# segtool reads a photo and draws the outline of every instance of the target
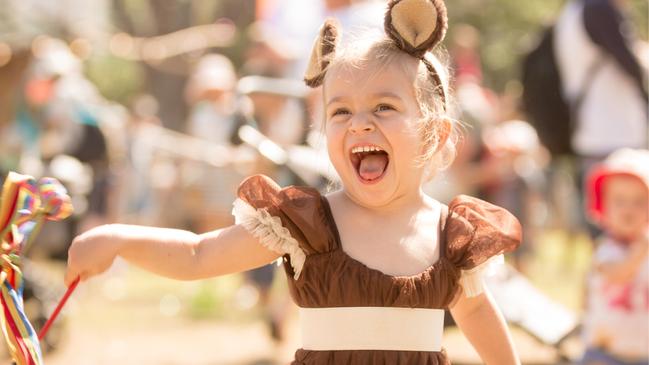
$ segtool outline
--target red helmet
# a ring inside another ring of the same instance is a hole
[[[593,168],[589,174],[586,181],[587,206],[587,210],[592,219],[596,222],[600,222],[603,213],[602,190],[603,184],[606,178],[611,176],[624,175],[635,177],[639,179],[649,191],[649,150],[639,149],[631,149],[625,148],[614,152],[602,163]]]

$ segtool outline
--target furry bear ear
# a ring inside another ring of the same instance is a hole
[[[447,12],[445,4],[443,0],[390,0],[385,18],[384,28],[386,32],[396,43],[399,48],[412,55],[420,58],[429,50],[433,49],[444,37],[448,27]]]
[[[316,87],[321,85],[325,75],[326,69],[335,53],[336,47],[339,40],[339,28],[337,22],[332,19],[327,19],[320,29],[319,34],[314,44],[307,69],[304,76],[305,83],[310,87]]]

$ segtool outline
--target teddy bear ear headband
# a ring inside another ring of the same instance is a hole
[[[443,39],[448,27],[447,12],[444,0],[389,0],[388,9],[385,15],[384,26],[385,32],[394,42],[398,48],[414,57],[419,58],[426,66],[440,96],[446,110],[446,97],[443,85],[439,74],[432,63],[425,57],[425,53],[435,48]],[[331,19],[327,19],[320,29],[319,34],[314,44],[309,62],[304,78],[305,83],[311,87],[317,87],[322,84],[328,65],[335,55],[337,45],[340,38],[340,32],[337,23]]]

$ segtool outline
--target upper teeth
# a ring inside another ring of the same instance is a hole
[[[360,146],[358,147],[354,147],[351,152],[354,153],[368,152],[379,151],[383,151],[383,149],[377,146]]]

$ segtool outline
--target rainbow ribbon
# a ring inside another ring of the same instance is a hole
[[[44,220],[63,220],[72,213],[71,201],[65,189],[56,179],[43,178],[37,183],[33,177],[10,172],[5,181],[0,199],[0,284],[0,323],[12,357],[17,365],[38,365],[43,364],[39,341],[35,331],[24,313],[23,296],[24,281],[20,267],[20,257],[37,234]]]

